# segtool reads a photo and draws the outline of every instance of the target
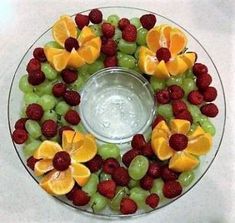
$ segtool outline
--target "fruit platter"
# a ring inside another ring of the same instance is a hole
[[[12,81],[8,103],[8,121],[13,144],[19,158],[28,172],[44,191],[39,196],[50,195],[67,205],[88,214],[112,217],[123,217],[148,213],[170,204],[188,191],[205,175],[217,153],[223,137],[225,118],[225,100],[221,79],[213,61],[200,42],[182,27],[169,19],[155,13],[136,8],[116,7],[106,7],[77,13],[72,16],[60,15],[51,27],[36,40],[21,60]]]

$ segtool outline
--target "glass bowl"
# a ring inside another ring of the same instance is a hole
[[[226,108],[225,97],[220,75],[212,59],[206,50],[198,40],[194,36],[181,26],[170,19],[156,13],[137,8],[125,7],[104,7],[99,9],[101,9],[105,18],[112,14],[116,14],[122,17],[126,17],[130,18],[135,17],[139,17],[144,14],[148,13],[152,13],[156,15],[158,24],[167,24],[176,26],[183,30],[187,36],[188,40],[188,47],[191,51],[195,51],[198,56],[198,61],[207,65],[209,71],[213,78],[213,86],[217,87],[218,96],[215,102],[219,108],[219,113],[217,117],[212,120],[217,130],[216,134],[213,138],[213,147],[209,153],[205,156],[200,157],[201,164],[195,171],[195,178],[192,184],[184,189],[182,194],[176,198],[170,200],[166,199],[159,205],[157,209],[144,211],[140,211],[130,216],[136,216],[158,210],[178,199],[195,186],[205,174],[211,165],[217,154],[223,137],[226,117]],[[36,47],[42,46],[47,42],[52,39],[51,28],[47,30],[35,41],[22,58],[13,77],[9,93],[8,104],[8,118],[10,134],[14,131],[14,122],[19,119],[23,95],[18,86],[19,80],[22,75],[26,73],[25,71],[27,62],[31,59],[33,50]],[[54,197],[68,206],[78,209],[82,212],[90,214],[94,216],[113,217],[127,217],[126,215],[116,214],[107,209],[100,213],[93,213],[92,210],[87,207],[76,207],[64,197]],[[33,175],[32,171],[26,166],[26,160],[22,150],[22,146],[18,145],[13,142],[13,146],[18,156],[26,170],[37,183],[39,179]],[[139,128],[144,128],[146,119],[144,116],[143,120],[139,126]],[[88,84],[93,84],[95,76],[90,79]],[[84,90],[83,95],[89,97],[89,93]],[[127,139],[131,133],[131,131],[122,138]],[[109,137],[104,131],[102,137]],[[99,78],[106,78],[101,73]],[[87,14],[90,10],[80,12]],[[91,129],[91,122],[87,122],[87,127],[89,124]],[[115,138],[111,140],[122,140]],[[136,83],[140,80],[135,79]],[[83,110],[86,111],[86,105]],[[136,78],[135,75],[131,78]],[[151,97],[149,94],[149,100]],[[150,99],[150,104],[152,103]],[[95,131],[94,127],[93,131]]]

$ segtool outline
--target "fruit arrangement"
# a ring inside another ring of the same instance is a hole
[[[88,210],[98,213],[109,208],[115,213],[127,215],[142,211],[146,212],[159,207],[164,200],[177,198],[194,180],[194,172],[200,164],[200,156],[207,154],[212,147],[212,139],[216,133],[214,125],[209,118],[216,117],[219,111],[217,107],[213,102],[217,96],[217,91],[215,87],[211,86],[212,78],[206,65],[197,62],[197,54],[187,50],[187,37],[179,28],[164,24],[158,24],[156,16],[152,14],[146,14],[138,18],[120,18],[116,15],[111,15],[104,19],[100,9],[92,9],[88,15],[78,13],[74,18],[67,16],[61,16],[52,27],[52,35],[54,40],[34,49],[32,58],[28,63],[26,67],[27,74],[22,76],[19,82],[19,88],[24,93],[21,117],[16,121],[12,135],[13,141],[17,144],[23,144],[23,151],[27,165],[38,179],[41,187],[48,193],[54,196],[64,196],[75,206],[84,206]],[[119,145],[107,143],[102,143],[84,129],[78,110],[81,89],[91,75],[104,68],[118,67],[122,67],[136,71],[148,79],[154,92],[154,96],[157,106],[157,114],[151,126],[152,129],[150,139],[137,132],[132,139],[129,150],[125,151],[121,150]]]

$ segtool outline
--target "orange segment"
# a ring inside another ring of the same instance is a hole
[[[100,51],[92,46],[84,46],[80,48],[79,47],[78,52],[79,56],[83,58],[86,63],[91,64],[99,57],[100,53]]]
[[[178,54],[184,50],[187,44],[187,39],[183,32],[179,31],[181,30],[175,29],[172,32],[171,30],[170,37],[170,42],[169,49],[170,51],[172,56],[174,56]]]
[[[54,56],[60,54],[64,52],[64,49],[61,49],[49,47],[45,47],[44,50],[44,52],[48,61],[51,63],[52,63],[53,59]]]
[[[45,160],[41,160],[37,162],[36,163],[34,168],[34,172],[36,176],[40,176],[49,171],[53,169],[54,168],[52,162],[52,160],[50,159],[43,159]]]
[[[178,152],[173,155],[173,156],[170,160],[169,164],[169,168],[175,171],[180,172],[188,171],[193,169],[199,164],[199,160],[194,156],[188,153],[184,152]]]
[[[72,174],[72,175],[75,180],[80,186],[84,186],[87,182],[88,181],[91,174],[89,169],[84,165],[79,163],[73,163],[71,167],[70,166]]]
[[[80,56],[79,56],[78,52],[74,49],[72,49],[72,50],[69,57],[68,63],[67,65],[74,68],[78,68],[85,64],[85,63],[84,59]]]
[[[185,63],[183,59],[182,59],[178,56],[173,60],[171,60],[166,63],[167,68],[170,74],[174,76],[177,75],[184,73],[188,68],[187,64]]]
[[[44,141],[43,141],[36,151],[35,151],[33,156],[35,157],[33,158],[40,159],[53,159],[54,156],[57,152],[62,151],[62,150],[61,146],[57,143],[52,141],[46,140]]]
[[[162,60],[163,61],[159,61],[161,62],[157,64],[155,70],[154,74],[157,78],[162,79],[167,79],[171,76],[170,75],[167,68],[166,63]]]
[[[188,136],[189,140],[192,140],[196,138],[205,134],[204,130],[199,126],[194,130],[194,132]]]
[[[189,67],[187,68],[191,68],[194,64],[196,60],[196,53],[192,52],[187,52],[189,53],[185,53],[181,55],[181,57],[187,65]]]
[[[191,125],[189,121],[185,120],[177,119],[173,119],[172,121],[171,119],[170,126],[173,133],[178,133],[185,134],[185,135],[189,132],[190,128]]]
[[[155,52],[161,47],[160,44],[161,36],[159,27],[155,27],[148,31],[146,38],[146,42],[148,47],[151,51]]]
[[[95,37],[97,38],[94,38],[84,43],[84,46],[91,46],[99,50],[100,50],[101,46],[101,41],[100,37]]]
[[[169,136],[171,134],[170,130],[165,121],[160,121],[162,122],[159,122],[155,128],[164,130]]]
[[[53,58],[52,63],[54,67],[57,71],[61,71],[66,68],[66,67],[68,63],[68,61],[70,57],[70,53],[64,50],[63,53],[53,56]]]
[[[85,138],[84,135],[78,132],[77,131],[73,139],[72,144],[72,151],[76,150],[82,146],[85,142]]]
[[[72,145],[74,137],[75,137],[76,133],[75,131],[68,130],[64,130],[66,131],[63,131],[62,138],[62,146],[63,150],[68,151],[70,151],[72,149]]]
[[[168,25],[162,25],[160,29],[161,35],[161,46],[164,47],[165,47],[169,48],[170,42],[170,34],[172,30],[172,27]]]
[[[89,27],[85,26],[82,30],[78,38],[79,46],[83,46],[83,44],[84,44],[90,40],[96,37],[96,35],[94,33]]]
[[[68,169],[64,171],[58,171],[54,170],[45,175],[40,182],[40,186],[46,191],[50,194],[55,195],[63,195],[69,192],[73,187],[75,183],[74,178],[73,180],[72,174],[70,169]]]
[[[152,140],[156,138],[162,137],[166,139],[169,137],[169,136],[166,131],[165,131],[161,129],[155,128],[152,132]]]

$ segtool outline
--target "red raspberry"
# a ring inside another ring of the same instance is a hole
[[[144,28],[148,30],[149,30],[154,27],[154,26],[156,23],[156,19],[155,15],[151,14],[146,14],[142,16],[141,15],[140,21],[143,27]]]
[[[137,210],[137,205],[134,200],[131,199],[127,197],[123,198],[122,199],[120,205],[120,212],[123,214],[132,214],[136,212]]]
[[[76,23],[78,28],[81,30],[85,27],[83,26],[88,26],[89,24],[89,16],[78,13],[75,18],[75,23]]]
[[[122,156],[122,161],[126,167],[130,167],[129,166],[131,162],[136,156],[141,154],[141,151],[136,149],[132,149],[128,151]]]
[[[44,52],[44,49],[40,47],[36,48],[35,48],[33,52],[33,54],[34,58],[40,61],[41,62],[46,62],[47,60],[46,56]]]
[[[95,154],[95,157],[91,159],[91,160],[86,163],[86,165],[90,170],[92,173],[96,172],[101,169],[103,164],[103,160],[101,156],[97,154],[96,156]]]
[[[94,24],[98,24],[102,22],[103,16],[101,11],[97,9],[92,9],[89,14],[89,18],[92,23]]]
[[[117,46],[116,42],[112,39],[108,39],[107,41],[104,41],[104,43],[102,43],[101,49],[102,53],[103,53],[108,56],[114,56],[116,54],[117,50]]]
[[[63,131],[69,130],[74,131],[73,128],[72,128],[68,126],[62,126],[64,127],[60,127],[59,130],[59,135],[61,139],[62,137]]]
[[[165,181],[170,181],[177,180],[179,175],[180,174],[170,169],[166,166],[164,166],[163,168],[162,166],[161,175],[162,179]]]
[[[76,51],[79,47],[79,44],[77,39],[72,37],[70,37],[66,39],[64,44],[64,48],[69,52],[71,52],[74,48]]]
[[[200,105],[203,101],[203,96],[199,91],[195,90],[194,90],[190,92],[187,98],[190,103],[196,105]]]
[[[188,139],[186,135],[178,133],[174,133],[176,134],[172,134],[169,140],[169,144],[171,147],[172,148],[176,151],[181,151],[185,149],[187,147],[188,143]]]
[[[26,109],[26,113],[28,118],[34,120],[39,121],[42,117],[44,112],[42,106],[38,104],[34,103],[29,105],[28,105]]]
[[[99,193],[104,196],[110,199],[112,199],[115,195],[116,187],[116,183],[112,180],[105,180],[107,181],[103,181],[98,184],[97,188]]]
[[[42,134],[47,138],[51,138],[55,136],[56,136],[57,132],[57,127],[58,127],[56,122],[52,120],[47,120],[43,122],[41,128]]]
[[[27,142],[28,136],[28,134],[25,130],[21,129],[17,129],[13,131],[12,137],[13,141],[17,144],[23,144],[26,140]]]
[[[168,90],[166,89],[162,89],[164,90],[159,90],[155,95],[155,97],[158,103],[163,104],[168,104],[170,101],[170,95]]]
[[[151,207],[152,208],[156,208],[158,206],[160,198],[159,197],[156,193],[151,193],[153,194],[148,195],[145,201],[145,203]]]
[[[30,169],[34,171],[34,169],[36,162],[40,161],[38,160],[40,159],[36,159],[32,156],[31,156],[27,159],[26,164]]]
[[[120,167],[120,165],[118,161],[116,159],[112,158],[109,158],[105,160],[103,164],[103,168],[102,166],[103,172],[104,172],[108,174],[113,174],[113,173],[115,170],[116,169],[119,167]]]
[[[71,163],[71,159],[69,153],[68,153],[65,151],[60,151],[56,153],[52,161],[53,163],[54,168],[59,171],[63,171],[67,169],[69,168],[67,167],[69,167]]]
[[[78,77],[78,75],[76,71],[74,70],[69,69],[65,69],[61,72],[61,76],[63,80],[66,84],[70,84],[76,81]]]
[[[158,123],[162,121],[166,121],[164,117],[160,115],[157,115],[157,116],[152,124],[152,129],[154,129],[155,125],[156,127]]]
[[[66,85],[63,83],[57,83],[53,86],[52,91],[53,95],[56,97],[62,97],[64,94],[66,90]]]
[[[205,75],[201,75],[197,77],[196,84],[199,89],[203,90],[207,88],[211,83],[212,81],[212,77],[208,74],[203,74]]]
[[[80,117],[78,113],[77,112],[77,111],[70,109],[69,112],[68,110],[64,116],[65,120],[69,123],[73,125],[75,125],[79,124],[80,120]]]
[[[151,177],[147,175],[145,175],[140,181],[140,185],[143,189],[148,190],[150,190],[152,188],[154,179]]]
[[[79,105],[80,101],[80,94],[78,92],[71,90],[67,90],[64,95],[63,97],[64,99],[69,105],[74,106]]]
[[[180,112],[176,115],[175,116],[176,119],[180,119],[187,120],[192,123],[193,123],[193,119],[191,113],[187,110],[182,110],[184,111]]]
[[[166,48],[162,47],[158,49],[156,53],[156,56],[159,62],[163,60],[166,64],[170,59],[171,57],[171,54],[168,48]]]
[[[219,111],[217,106],[213,103],[209,103],[204,105],[200,108],[202,114],[203,114],[209,117],[216,117]]]
[[[36,71],[40,71],[41,69],[41,65],[40,61],[34,58],[32,59],[31,59],[27,65],[27,66],[26,70],[29,74],[34,72]]]
[[[172,198],[176,197],[182,193],[182,188],[179,182],[175,181],[167,181],[169,182],[165,182],[163,188],[163,193],[166,198]]]
[[[131,24],[128,25],[123,29],[122,34],[122,38],[127,41],[130,42],[135,42],[137,37],[137,30],[135,26]]]
[[[151,146],[151,143],[149,142],[143,147],[142,148],[142,155],[143,155],[150,159],[151,158],[155,155]]]
[[[103,35],[108,38],[112,38],[114,36],[115,32],[115,27],[109,23],[105,22],[104,22],[101,27]]]
[[[153,178],[157,178],[161,176],[161,166],[156,162],[152,162],[154,163],[150,163],[148,168],[147,175]]]
[[[203,64],[199,63],[195,63],[193,66],[193,71],[194,75],[198,77],[199,76],[205,74],[209,73],[208,72],[208,68]]]
[[[130,25],[130,23],[129,19],[125,18],[123,18],[119,20],[118,25],[119,29],[122,30],[128,25]]]
[[[122,186],[127,186],[130,180],[130,177],[128,173],[127,169],[126,169],[123,167],[119,167],[115,169],[112,175],[112,179],[114,180],[117,185]]]
[[[141,150],[146,144],[146,142],[144,136],[141,134],[137,134],[133,136],[131,143],[132,148],[134,149]]]
[[[75,191],[80,189],[76,183],[70,192],[66,194],[66,196],[69,200],[73,201],[74,197],[74,193]]]
[[[33,72],[28,74],[28,81],[31,85],[35,86],[40,84],[44,82],[45,78],[45,75],[42,71],[38,70],[39,71],[35,71]]]
[[[76,206],[84,206],[89,203],[90,199],[90,198],[87,193],[80,189],[78,189],[74,191],[73,194],[73,204]]]
[[[182,99],[184,95],[184,91],[180,86],[176,85],[172,85],[168,87],[168,89],[170,96],[171,99],[174,100]]]
[[[209,102],[213,101],[215,100],[217,96],[217,92],[216,88],[212,87],[209,87],[205,89],[202,93],[203,93],[203,97],[204,101]]]
[[[115,56],[108,56],[110,57],[106,57],[104,61],[104,66],[107,67],[113,67],[117,66],[118,62],[117,57]]]
[[[25,124],[28,119],[29,118],[19,118],[21,119],[17,120],[14,127],[16,128],[14,129],[20,129],[27,130],[25,128]]]
[[[187,106],[185,102],[181,100],[177,100],[172,102],[172,107],[173,113],[175,116],[182,112],[186,110],[187,112]]]

